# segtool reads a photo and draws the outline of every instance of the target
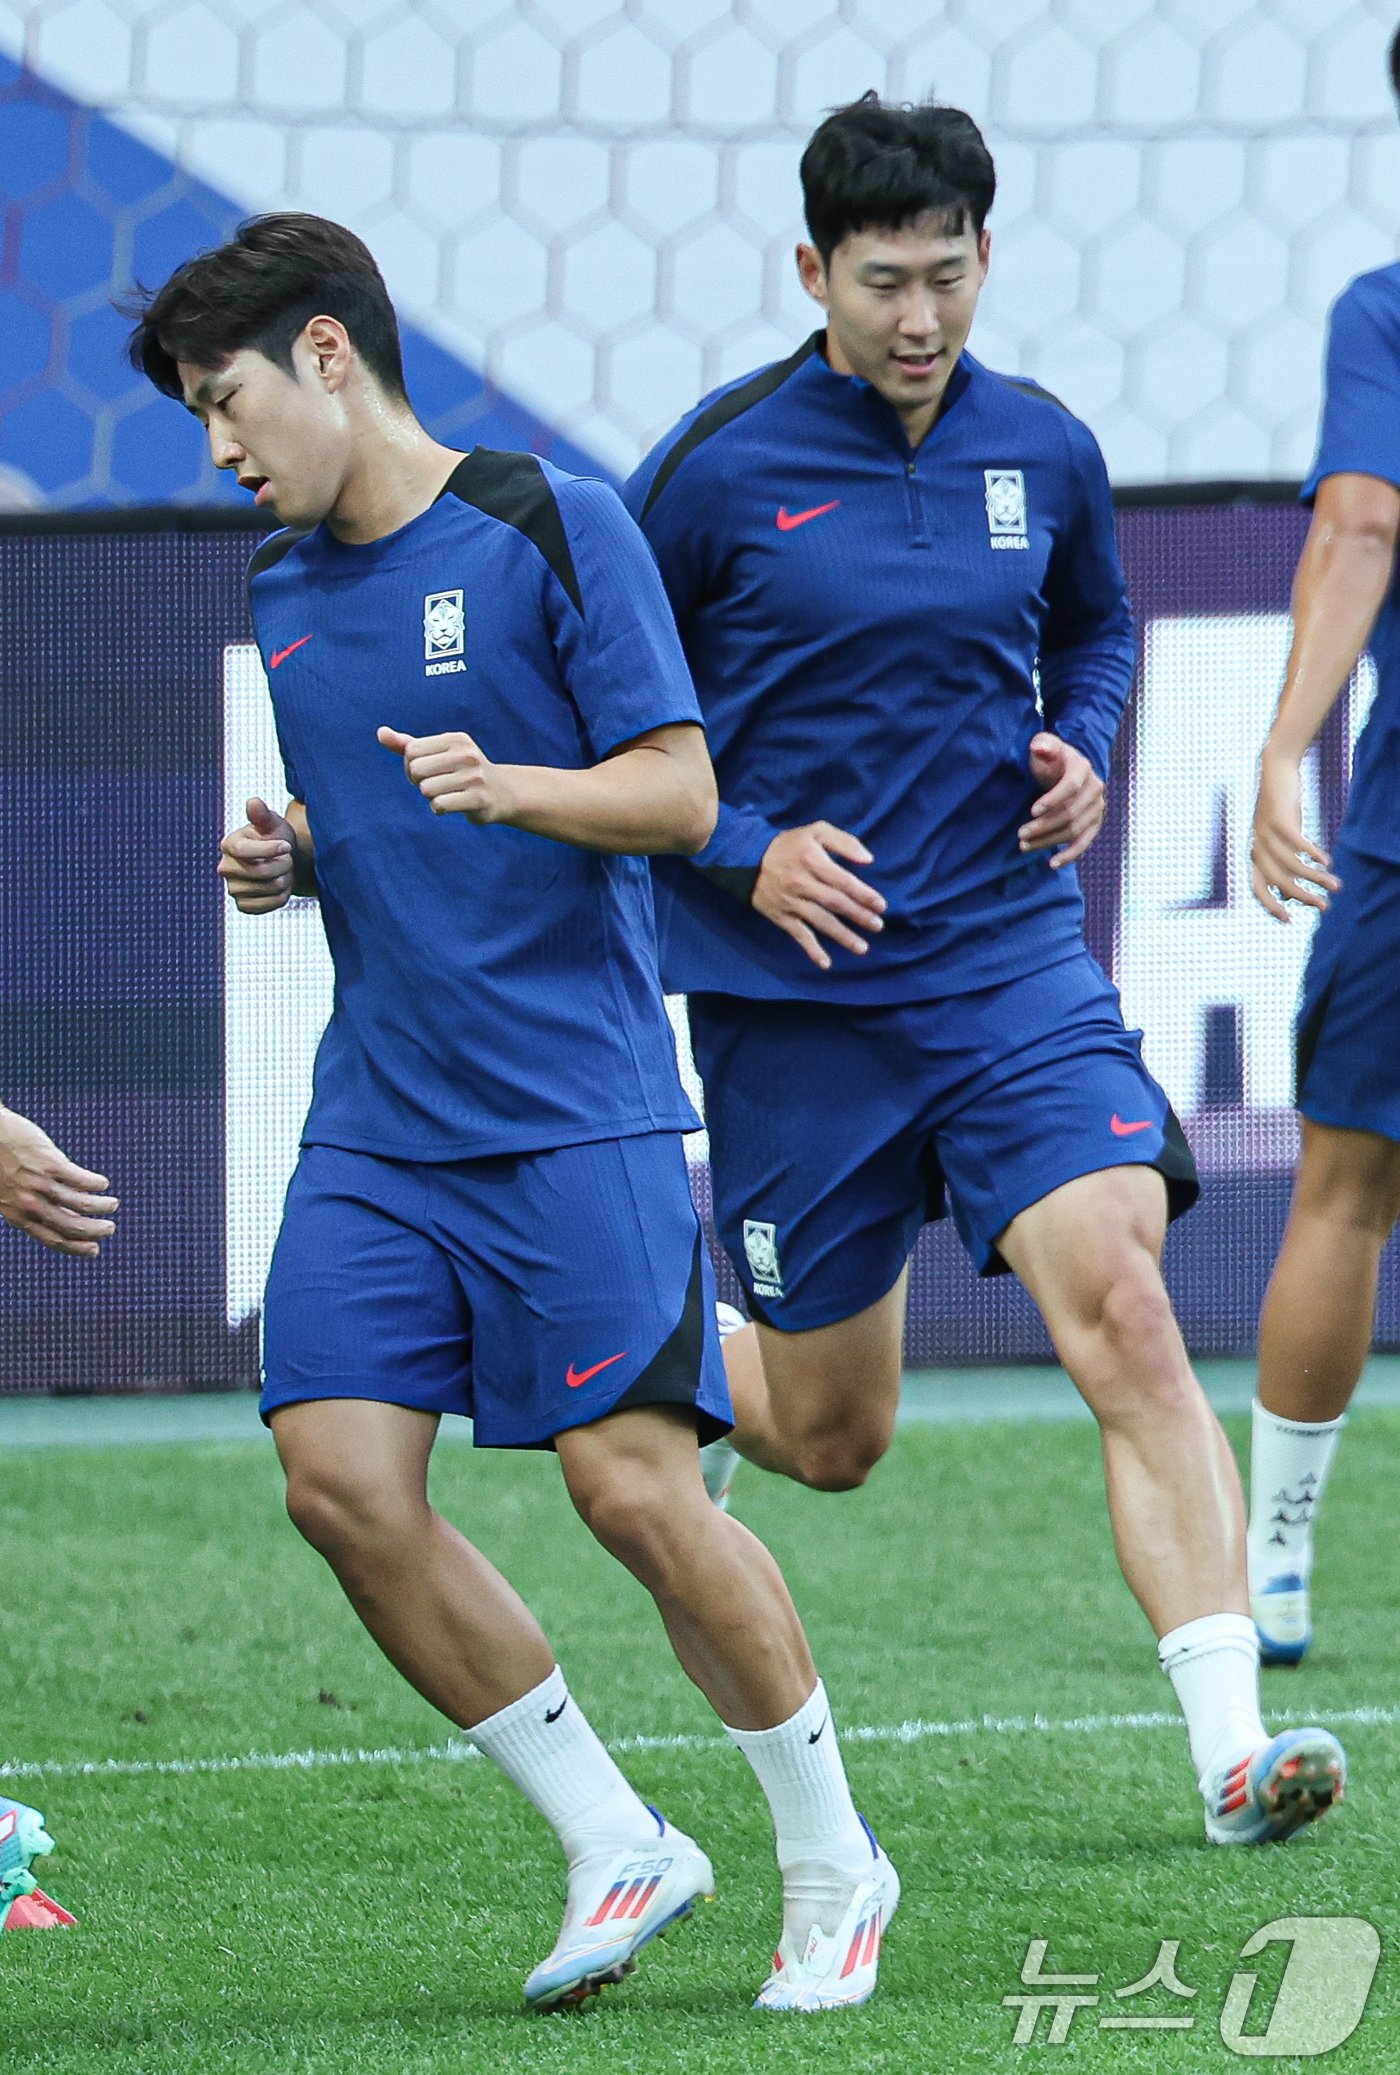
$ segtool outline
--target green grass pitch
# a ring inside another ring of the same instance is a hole
[[[508,1573],[544,1618],[575,1689],[608,1739],[643,1738],[624,1758],[639,1789],[705,1842],[717,1865],[719,1902],[645,1956],[638,1974],[581,2017],[526,2019],[519,1984],[553,1939],[562,1884],[554,1841],[482,1759],[424,1755],[449,1732],[374,1653],[320,1563],[286,1524],[270,1445],[23,1451],[10,1456],[0,1581],[0,1756],[51,1768],[4,1787],[44,1809],[60,1842],[43,1880],[82,1920],[78,1931],[0,1939],[0,2068],[83,2075],[471,2075],[488,2070],[864,2071],[1229,2069],[1241,2064],[1217,2033],[1224,1994],[1250,1933],[1283,1916],[1364,1915],[1381,1931],[1382,1961],[1360,2029],[1325,2065],[1366,2074],[1400,2066],[1400,1742],[1394,1494],[1400,1487],[1400,1413],[1373,1410],[1352,1421],[1329,1495],[1316,1592],[1322,1639],[1306,1668],[1265,1679],[1272,1718],[1339,1720],[1354,1768],[1349,1803],[1298,1845],[1252,1852],[1207,1850],[1180,1730],[1114,1718],[1170,1715],[1173,1698],[1111,1556],[1092,1426],[909,1427],[864,1492],[824,1498],[747,1471],[735,1507],[773,1546],[794,1585],[843,1726],[856,1794],[902,1870],[906,1899],[888,1939],[879,1997],[864,2009],[805,2020],[750,2011],[777,1932],[778,1884],[758,1788],[671,1660],[650,1605],[570,1515],[552,1459],[439,1450],[437,1501]],[[1047,1969],[1097,1976],[1109,2009],[1195,2016],[1191,2031],[1101,2031],[1102,2005],[1079,2013],[1064,2044],[1013,2045],[1020,1968],[1031,1939],[1048,1939]],[[1169,1938],[1190,2004],[1158,1987],[1125,2007],[1111,1992],[1144,1976]],[[201,1760],[301,1752],[349,1754],[348,1763],[212,1770]],[[1257,1961],[1261,2025],[1287,1953],[1277,1946]],[[907,1737],[851,1734],[923,1724]]]

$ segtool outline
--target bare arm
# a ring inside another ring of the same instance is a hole
[[[377,731],[380,744],[402,757],[408,779],[420,790],[436,814],[460,813],[478,825],[502,823],[587,849],[626,854],[694,853],[703,847],[715,825],[718,796],[702,729],[686,722],[654,729],[619,747],[596,766],[574,770],[492,763],[471,737],[461,732],[416,739],[386,726]]]
[[[1400,522],[1400,491],[1388,481],[1362,474],[1343,473],[1325,477],[1318,489],[1310,530],[1297,568],[1293,592],[1294,636],[1277,713],[1263,752],[1251,847],[1252,886],[1256,898],[1277,920],[1288,921],[1287,900],[1322,909],[1338,884],[1326,853],[1303,834],[1300,765],[1355,668],[1391,581]]]

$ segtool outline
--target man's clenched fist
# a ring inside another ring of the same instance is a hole
[[[247,801],[248,823],[223,837],[218,871],[240,912],[249,914],[269,913],[284,906],[292,896],[295,859],[295,833],[290,822],[256,797]]]
[[[476,825],[506,820],[511,805],[502,767],[492,763],[471,737],[462,731],[417,738],[386,726],[378,729],[377,740],[386,748],[401,756],[407,777],[439,815],[459,812]]]

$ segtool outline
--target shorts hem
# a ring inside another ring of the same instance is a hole
[[[892,1277],[870,1297],[843,1308],[833,1309],[827,1306],[810,1307],[822,1313],[815,1317],[804,1316],[799,1322],[791,1323],[786,1319],[781,1321],[771,1316],[765,1305],[744,1285],[744,1296],[752,1318],[758,1323],[778,1333],[790,1335],[846,1323],[881,1302],[894,1288],[900,1276],[908,1266],[910,1255],[906,1255]]]
[[[1345,1115],[1338,1113],[1328,1114],[1325,1105],[1301,1099],[1296,1106],[1299,1115],[1312,1122],[1328,1128],[1361,1132],[1382,1138],[1391,1143],[1400,1144],[1400,1122],[1392,1118],[1388,1124],[1360,1117],[1356,1111]]]
[[[272,1391],[265,1385],[259,1400],[259,1415],[264,1425],[269,1425],[275,1413],[292,1405],[337,1400],[382,1403],[436,1417],[454,1417],[470,1419],[474,1416],[465,1405],[438,1405],[414,1401],[392,1386],[377,1389],[360,1380],[347,1380],[316,1387],[291,1387]]]
[[[1152,1157],[1135,1158],[1121,1152],[1109,1159],[1076,1165],[1047,1183],[1037,1183],[1035,1193],[1001,1214],[992,1239],[983,1240],[961,1235],[979,1278],[989,1278],[1013,1272],[996,1247],[995,1237],[1005,1232],[1014,1219],[1068,1183],[1093,1174],[1144,1166],[1161,1173],[1167,1191],[1169,1224],[1190,1210],[1200,1197],[1200,1181],[1194,1171],[1188,1174],[1172,1162],[1172,1151],[1169,1145]]]

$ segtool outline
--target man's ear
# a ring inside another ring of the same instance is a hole
[[[342,387],[349,373],[352,351],[348,333],[340,321],[328,316],[318,315],[309,321],[302,334],[314,371],[330,391],[335,392]]]
[[[809,243],[799,242],[795,251],[796,264],[800,282],[805,292],[825,309],[828,305],[827,271],[819,251]]]

